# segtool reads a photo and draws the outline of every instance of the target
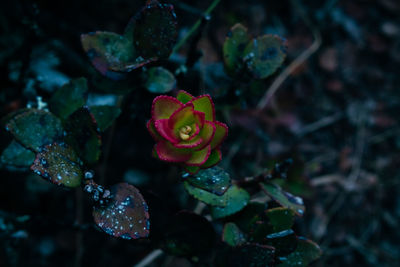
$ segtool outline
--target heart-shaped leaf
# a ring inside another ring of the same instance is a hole
[[[27,111],[17,115],[10,120],[6,126],[6,129],[12,133],[16,140],[26,147],[31,149],[37,152],[39,152],[43,146],[50,144],[61,139],[63,135],[63,129],[61,121],[55,116],[51,113],[43,110],[33,109],[26,110]]]
[[[172,90],[176,87],[176,80],[174,76],[171,72],[166,69],[162,67],[153,67],[148,70],[147,74],[147,78],[145,84],[145,86],[148,90],[149,91],[153,93],[160,93],[158,94],[166,93]]]
[[[119,116],[121,112],[120,108],[113,106],[108,106],[104,105],[102,106],[92,106],[91,105],[90,110],[94,117],[98,125],[99,130],[103,132],[104,131],[113,124],[114,120]]]
[[[312,262],[319,258],[322,254],[322,251],[318,245],[310,240],[306,239],[302,237],[299,237],[297,247],[295,251],[287,256],[288,257],[280,257],[280,260],[284,263],[277,265],[280,267],[306,266],[307,266]]]
[[[97,125],[96,121],[90,111],[88,107],[85,106],[77,110],[68,117],[64,124],[65,129],[67,134],[66,139],[67,143],[71,145],[75,150],[83,161],[89,164],[93,164],[96,163],[100,156],[101,150],[101,139]]]
[[[222,207],[215,206],[211,207],[211,214],[214,219],[217,219],[232,215],[233,214],[240,211],[241,210],[247,205],[250,199],[250,197],[249,193],[245,190],[236,186],[237,185],[232,185],[228,190],[222,197],[226,197],[226,206]]]
[[[126,239],[132,239],[145,238],[149,236],[150,225],[148,207],[140,192],[133,186],[126,183],[120,183],[111,187],[110,190],[112,197],[105,207],[94,207],[93,215],[96,225],[102,229],[106,233],[115,237],[120,237]]]
[[[254,77],[258,79],[262,79],[266,78],[274,73],[282,64],[286,56],[286,49],[285,40],[275,35],[264,35],[259,37],[252,40],[246,47],[244,53],[244,59],[247,65],[248,70],[251,72]]]
[[[230,223],[225,224],[223,231],[223,235],[222,237],[223,241],[229,245],[235,247],[243,244],[247,241],[246,240],[244,233],[237,227],[235,223],[230,222]]]
[[[219,167],[213,167],[207,169],[201,170],[193,177],[189,177],[187,180],[190,184],[194,186],[220,196],[224,194],[228,189],[230,187],[231,183],[230,175],[221,168]]]
[[[231,74],[234,74],[236,71],[241,69],[243,64],[243,57],[244,51],[247,45],[250,41],[250,36],[248,35],[247,28],[240,24],[235,24],[230,30],[227,35],[227,36],[223,45],[223,53],[226,70]]]
[[[31,167],[34,172],[39,175],[53,183],[58,185],[62,185],[68,187],[76,187],[80,185],[82,180],[83,174],[78,158],[75,152],[72,148],[67,145],[63,143],[54,143],[44,147],[41,152],[37,153],[36,158],[34,162]]]
[[[35,158],[35,155],[31,150],[27,149],[17,142],[18,141],[13,140],[3,151],[1,155],[0,160],[1,164],[4,165],[13,167],[18,168],[28,168],[33,162]]]
[[[87,84],[87,80],[84,78],[78,78],[71,81],[63,86],[54,93],[49,103],[49,108],[54,114],[60,118],[65,119],[72,113],[79,108],[85,105],[87,97],[87,93],[88,89]]]
[[[305,210],[305,206],[303,205],[303,201],[300,197],[294,196],[291,194],[281,189],[278,185],[270,183],[260,183],[261,189],[274,200],[284,207],[292,209],[297,215],[301,216],[304,214]]]

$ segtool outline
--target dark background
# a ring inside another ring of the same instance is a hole
[[[201,60],[190,69],[188,75],[178,77],[178,87],[196,94],[205,91],[215,95],[219,120],[229,124],[230,134],[223,147],[223,165],[236,180],[254,174],[275,162],[290,157],[295,160],[285,187],[293,193],[304,197],[307,209],[305,216],[296,222],[297,232],[319,243],[325,254],[313,266],[400,266],[399,224],[400,218],[400,125],[400,2],[396,0],[254,1],[221,1],[213,14],[197,46],[202,53]],[[144,5],[144,1],[108,0],[84,1],[1,1],[0,10],[0,115],[25,106],[39,95],[46,101],[53,91],[70,79],[83,76],[93,81],[94,72],[80,45],[80,34],[98,30],[122,32],[130,17]],[[154,249],[147,240],[130,241],[115,239],[93,228],[90,201],[76,191],[59,188],[30,173],[1,169],[0,174],[0,266],[133,266]],[[124,180],[137,186],[147,199],[161,199],[168,213],[195,207],[196,202],[185,194],[179,181],[179,169],[151,159],[152,141],[144,126],[150,115],[150,107],[153,96],[138,85],[123,99],[121,115],[114,126],[105,133],[103,154],[95,174],[107,186]],[[241,84],[227,86],[222,66],[222,45],[229,28],[237,22],[244,24],[254,36],[266,33],[280,34],[288,41],[288,56],[281,71],[243,92]],[[301,54],[313,45],[318,49],[297,66],[283,83],[263,113],[255,115],[254,109],[259,99],[274,81],[293,61],[299,62]],[[181,38],[212,1],[171,1],[176,7]],[[107,84],[108,93],[90,81],[92,103],[114,104],[117,100],[111,93],[118,84]],[[187,260],[164,255],[154,261],[153,266],[191,266]],[[158,63],[173,71],[186,57],[187,47],[167,62]],[[157,209],[153,208],[152,221],[169,219]],[[228,97],[232,93],[221,93],[222,88],[237,91],[236,98]],[[1,137],[2,149],[10,139]]]

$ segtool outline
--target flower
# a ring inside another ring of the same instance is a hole
[[[157,143],[154,147],[153,151],[153,155],[163,161],[178,163],[182,164],[189,173],[194,174],[202,168],[208,168],[217,164],[221,159],[220,145],[226,137],[228,132],[228,127],[215,119],[215,111],[213,101],[209,95],[203,95],[195,97],[182,90],[178,92],[176,98],[164,95],[156,97],[153,101],[151,119],[147,122],[147,127],[150,133]]]

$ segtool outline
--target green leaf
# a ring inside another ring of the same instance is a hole
[[[123,76],[120,72],[128,72],[138,68],[156,59],[152,58],[145,59],[137,53],[131,39],[127,38],[124,36],[111,32],[104,32],[99,31],[81,35],[81,40],[82,46],[94,67],[102,74],[112,79],[117,80],[123,78]]]
[[[162,59],[168,58],[176,41],[177,35],[177,19],[172,5],[166,4],[161,4],[156,1],[151,1],[148,5],[144,7],[136,17],[136,23],[133,30],[134,34],[134,41],[136,49],[143,58],[147,59],[155,57]]]
[[[244,244],[246,241],[246,239],[242,231],[237,227],[235,223],[229,222],[231,223],[226,223],[223,230],[223,234],[222,238],[224,242],[225,242],[229,245],[235,247]]]
[[[250,36],[248,35],[247,28],[240,24],[235,24],[230,30],[227,35],[227,36],[223,45],[223,54],[224,58],[225,66],[228,72],[232,74],[241,69],[243,64],[243,58],[244,50],[250,41]]]
[[[194,186],[220,196],[224,194],[228,189],[230,187],[231,183],[230,175],[221,168],[219,167],[212,167],[212,168],[201,170],[193,177],[189,177],[187,180],[190,184]]]
[[[268,245],[269,245],[275,248],[275,254],[280,257],[285,256],[286,256],[291,253],[294,252],[297,246],[297,238],[293,230],[289,229],[280,232],[268,234],[265,238],[261,243]]]
[[[145,83],[145,86],[148,90],[149,91],[153,93],[165,93],[169,92],[175,88],[176,86],[176,80],[174,76],[171,72],[166,69],[162,67],[153,67],[148,70],[147,75],[147,79]]]
[[[76,187],[80,185],[83,176],[83,172],[79,163],[79,160],[75,152],[72,148],[65,144],[53,143],[54,144],[47,145],[41,152],[37,153],[36,158],[34,162],[31,167],[34,172],[39,175],[53,183],[58,185],[62,185],[68,187]]]
[[[49,103],[49,107],[52,112],[57,116],[62,119],[66,119],[69,115],[79,108],[85,105],[86,101],[88,88],[87,85],[87,80],[84,78],[72,79],[69,83],[68,83],[63,86],[54,93]]]
[[[192,186],[189,182],[185,181],[183,184],[187,192],[195,198],[207,204],[215,206],[226,206],[227,204],[228,198],[226,195],[227,193],[221,196],[214,194],[202,189]]]
[[[148,238],[150,227],[148,208],[147,204],[138,189],[131,185],[126,183],[120,183],[111,187],[110,190],[112,198],[105,206],[95,206],[93,212],[94,221],[98,227],[108,234],[115,237],[120,237],[126,239]]]
[[[3,151],[0,157],[0,161],[2,165],[10,166],[19,168],[24,168],[24,167],[28,168],[33,162],[35,158],[35,155],[31,150],[27,149],[20,144],[16,141],[12,140],[10,144]]]
[[[104,131],[113,124],[114,120],[119,116],[121,112],[120,108],[113,106],[108,106],[104,105],[102,106],[92,106],[91,105],[90,110],[94,117],[98,125],[99,130],[102,132]]]
[[[295,251],[287,256],[288,257],[281,257],[280,260],[284,263],[277,265],[280,267],[307,266],[312,262],[319,258],[322,254],[322,251],[318,245],[310,240],[300,237],[299,236],[297,247]]]
[[[248,70],[252,73],[253,77],[258,79],[262,79],[266,78],[274,73],[282,64],[286,56],[286,51],[285,40],[277,36],[273,35],[264,35],[259,37],[252,40],[246,47],[244,53],[244,59],[247,65]]]
[[[274,248],[269,246],[257,244],[247,244],[242,246],[235,248],[231,254],[229,260],[230,262],[229,267],[241,267],[245,266],[254,267],[270,267],[274,266],[275,258],[274,260],[275,252]]]
[[[251,202],[242,210],[238,213],[234,215],[234,221],[239,228],[246,233],[254,232],[256,228],[259,224],[259,222],[264,220],[264,217],[263,217],[265,209],[265,204],[255,202]]]
[[[295,214],[293,210],[288,208],[283,207],[279,207],[277,208],[273,208],[266,211],[266,215],[269,219],[269,223],[272,225],[273,229],[274,232],[278,232],[292,228],[292,227],[294,223],[294,216]]]
[[[305,206],[303,205],[303,201],[300,197],[294,196],[291,194],[281,189],[278,185],[270,183],[260,183],[261,189],[274,200],[284,207],[292,209],[297,215],[301,216],[304,214],[305,210]]]
[[[236,186],[237,185],[232,185],[228,190],[223,196],[227,199],[226,202],[227,202],[226,206],[222,207],[211,207],[211,216],[215,219],[223,218],[224,217],[229,216],[243,209],[248,203],[250,199],[250,197],[249,193],[245,190]]]
[[[31,109],[23,113],[17,115],[10,120],[6,126],[6,129],[12,133],[16,140],[26,147],[38,152],[40,151],[41,147],[54,142],[58,140],[62,139],[63,133],[63,129],[61,121],[55,116],[51,113],[43,110]]]
[[[66,139],[67,143],[71,145],[75,150],[80,158],[85,162],[89,164],[93,164],[97,162],[100,156],[101,152],[101,140],[98,129],[96,121],[94,117],[91,113],[88,107],[82,107],[70,115],[67,119],[64,124],[65,129],[67,134]]]

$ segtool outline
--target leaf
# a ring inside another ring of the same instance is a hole
[[[87,80],[84,78],[72,79],[69,83],[68,83],[63,86],[55,92],[49,102],[49,107],[52,112],[57,116],[62,119],[66,119],[69,115],[79,108],[85,105],[87,97],[87,93],[88,89],[87,84]]]
[[[71,145],[75,150],[80,158],[85,162],[89,164],[93,164],[97,162],[100,156],[101,152],[101,140],[98,129],[96,121],[90,111],[88,107],[85,106],[77,110],[68,117],[64,124],[65,129],[67,134],[66,139],[67,143]]]
[[[114,106],[110,106],[104,105],[102,106],[92,106],[91,105],[90,110],[94,117],[98,125],[99,130],[102,132],[104,131],[113,124],[114,120],[119,116],[121,112],[120,108]]]
[[[153,93],[166,93],[172,90],[176,87],[176,80],[174,76],[171,72],[166,69],[162,67],[153,67],[148,70],[147,75],[147,79],[145,83],[145,86],[148,90],[149,91]]]
[[[226,223],[224,227],[223,232],[222,240],[229,245],[235,247],[244,244],[246,241],[246,239],[242,231],[237,227],[235,223],[229,222],[231,223]]]
[[[294,211],[291,209],[283,207],[279,207],[277,208],[273,208],[266,211],[266,215],[269,219],[269,223],[272,225],[273,229],[274,232],[278,232],[292,228],[292,227],[294,223]]]
[[[161,242],[161,248],[168,253],[179,256],[196,256],[207,252],[208,251],[212,250],[216,240],[215,232],[212,226],[208,220],[201,216],[190,212],[183,211],[170,218],[165,228]]]
[[[247,31],[247,28],[242,25],[238,23],[233,26],[228,33],[223,46],[223,54],[224,58],[225,66],[228,72],[232,74],[241,69],[243,61],[243,54],[247,44],[250,42],[250,37]]]
[[[112,198],[105,207],[95,206],[93,212],[94,221],[98,227],[108,234],[115,237],[120,237],[126,239],[148,238],[150,227],[148,208],[147,204],[138,190],[133,186],[126,183],[120,183],[111,187],[110,190]]]
[[[285,256],[286,256],[291,253],[294,252],[297,246],[297,238],[293,230],[289,229],[280,232],[268,234],[264,242],[261,243],[272,246],[275,248],[275,254],[280,257]]]
[[[68,187],[76,187],[80,185],[82,180],[83,174],[81,167],[79,163],[80,162],[75,152],[72,148],[67,145],[63,143],[52,143],[54,144],[47,145],[41,152],[37,153],[36,158],[33,163],[31,167],[32,171],[53,183],[58,185],[62,185]]]
[[[93,66],[102,74],[112,79],[118,80],[124,77],[120,72],[128,72],[138,68],[156,59],[152,58],[145,59],[136,53],[132,40],[121,35],[111,32],[104,32],[99,31],[81,35],[81,42],[83,47]]]
[[[136,23],[133,30],[134,35],[133,39],[134,39],[135,46],[140,55],[146,59],[156,57],[162,59],[168,58],[176,41],[177,35],[177,19],[172,5],[168,4],[161,4],[156,1],[151,1],[148,5],[143,8],[136,17]]]
[[[228,191],[222,196],[227,198],[226,202],[227,202],[226,206],[222,207],[211,207],[211,216],[215,219],[223,218],[224,217],[229,216],[243,209],[248,203],[250,199],[250,197],[249,193],[245,190],[236,186],[235,184],[228,189]]]
[[[202,189],[192,186],[189,182],[185,181],[184,186],[187,192],[195,198],[207,204],[215,206],[226,206],[228,198],[227,199],[226,194],[219,196]]]
[[[35,158],[35,155],[31,150],[27,149],[20,144],[16,141],[12,140],[10,144],[4,149],[0,157],[0,160],[1,164],[7,165],[19,168],[24,168],[24,167],[28,168],[33,162]]]
[[[221,168],[219,167],[213,167],[208,169],[200,170],[194,177],[190,177],[186,180],[195,187],[202,189],[219,196],[223,195],[227,191],[231,184],[230,175]]]
[[[247,65],[248,70],[251,72],[254,77],[258,79],[262,79],[266,78],[274,73],[282,64],[286,56],[286,49],[285,40],[275,35],[264,35],[259,37],[252,40],[246,47],[244,53],[244,59]]]
[[[292,209],[297,215],[301,216],[304,214],[305,210],[305,206],[303,205],[303,201],[300,197],[294,196],[291,194],[282,190],[278,185],[270,183],[260,183],[261,189],[268,195],[277,202],[284,207]]]
[[[250,233],[255,231],[256,226],[258,226],[260,221],[263,221],[264,219],[265,204],[263,204],[255,202],[251,202],[242,210],[238,213],[233,216],[233,220],[238,227],[243,231],[246,233]]]
[[[242,246],[241,246],[234,249],[230,256],[230,264],[227,266],[234,267],[241,267],[245,266],[254,267],[270,267],[274,266],[275,259],[274,258],[275,251],[273,247],[257,244],[247,244]]]
[[[284,263],[277,265],[280,267],[307,266],[312,262],[319,258],[322,254],[322,251],[318,245],[310,240],[306,239],[302,237],[298,237],[298,244],[296,250],[292,253],[290,254],[286,257],[280,257],[280,260]]]
[[[23,113],[17,115],[10,120],[6,126],[6,129],[12,133],[16,140],[26,147],[38,152],[40,151],[41,147],[54,142],[61,139],[63,135],[63,129],[61,121],[51,113],[43,110],[34,109],[30,109]]]

